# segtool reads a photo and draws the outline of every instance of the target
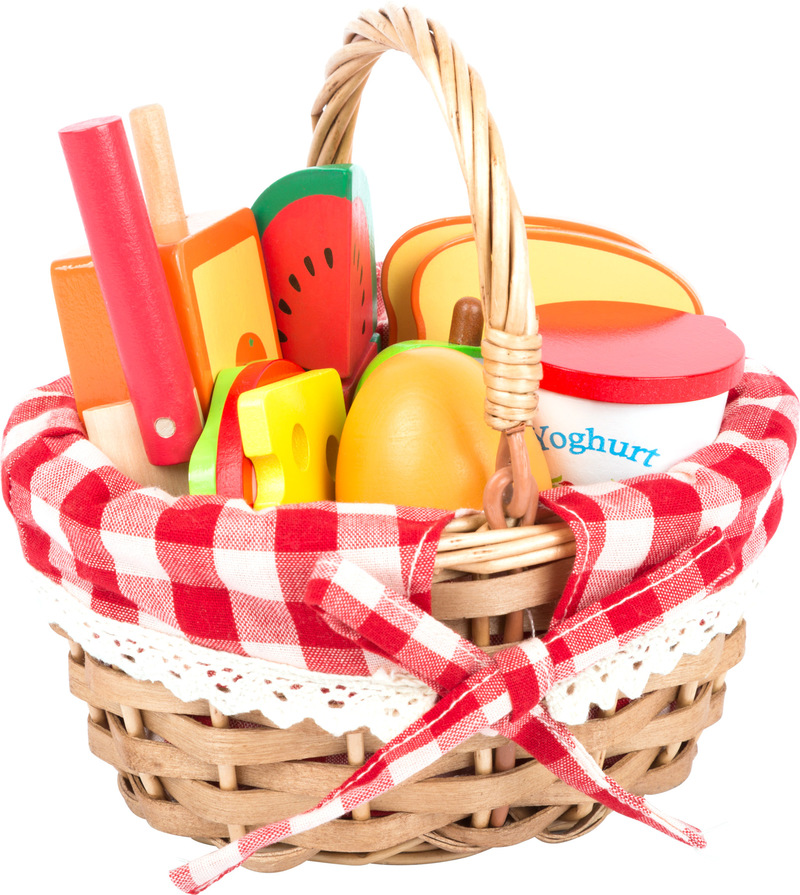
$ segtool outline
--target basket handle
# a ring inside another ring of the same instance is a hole
[[[486,325],[482,348],[486,394],[486,424],[501,431],[521,429],[531,423],[538,403],[538,388],[541,377],[541,346],[530,278],[526,226],[507,175],[503,146],[486,102],[483,83],[440,24],[426,19],[417,10],[389,5],[378,12],[364,12],[346,28],[343,47],[331,57],[325,71],[326,81],[312,108],[313,137],[308,159],[308,166],[350,163],[360,97],[372,68],[383,53],[391,49],[407,53],[421,70],[432,88],[451,133],[467,187],[479,264],[480,287]]]
[[[407,53],[426,77],[449,127],[468,192],[478,262],[481,299],[486,325],[481,347],[484,364],[486,424],[502,433],[497,468],[484,493],[484,509],[491,527],[504,527],[506,514],[528,525],[535,516],[538,495],[524,449],[524,427],[531,424],[538,404],[538,389],[541,378],[541,346],[529,270],[527,235],[524,219],[507,175],[503,145],[487,107],[483,83],[440,24],[423,17],[417,10],[390,5],[377,12],[364,12],[346,28],[343,47],[331,57],[326,68],[326,81],[312,108],[313,137],[308,159],[308,166],[349,163],[352,157],[353,136],[362,92],[374,64],[390,48]],[[522,469],[503,458],[523,457]]]

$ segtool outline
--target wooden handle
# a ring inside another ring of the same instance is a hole
[[[142,186],[157,242],[162,245],[176,242],[188,236],[188,227],[164,111],[159,104],[140,106],[130,112],[130,120]]]
[[[479,263],[481,294],[487,327],[481,347],[485,363],[486,421],[493,428],[504,430],[531,423],[537,407],[541,349],[530,277],[525,222],[507,176],[503,147],[494,122],[487,108],[483,83],[441,26],[412,9],[388,6],[378,12],[365,12],[347,27],[343,47],[331,57],[326,70],[326,81],[312,109],[313,137],[308,159],[309,166],[350,162],[355,127],[361,94],[374,64],[387,49],[408,53],[428,80],[450,130],[468,192]]]

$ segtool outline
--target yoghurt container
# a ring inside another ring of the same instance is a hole
[[[719,318],[631,302],[595,301],[568,301],[543,305],[537,309],[543,342],[543,374],[538,411],[534,427],[555,485],[563,481],[581,485],[665,471],[698,449],[710,443],[718,436],[729,390],[737,384],[744,370],[744,344]]]

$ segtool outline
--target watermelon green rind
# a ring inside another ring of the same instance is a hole
[[[378,326],[378,290],[374,235],[374,227],[369,187],[366,175],[362,168],[356,165],[350,165],[353,181],[352,194],[354,198],[359,197],[364,206],[368,225],[370,260],[370,265],[372,277],[373,321],[373,332],[377,332]]]
[[[297,199],[313,195],[332,195],[350,199],[360,196],[366,207],[371,222],[371,209],[369,205],[369,194],[365,174],[359,167],[351,164],[308,167],[291,173],[277,180],[264,190],[252,205],[260,237],[278,212]]]

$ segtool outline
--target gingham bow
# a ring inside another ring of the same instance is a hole
[[[571,676],[659,624],[679,606],[705,597],[727,583],[735,572],[732,556],[718,528],[687,550],[603,600],[551,629],[543,639],[533,638],[502,650],[493,658],[352,563],[333,553],[319,558],[305,596],[333,630],[397,662],[441,693],[443,697],[426,713],[374,755],[346,781],[312,809],[293,818],[258,829],[223,848],[173,871],[170,878],[181,891],[197,893],[268,845],[331,821],[398,785],[480,731],[490,728],[518,744],[565,782],[613,810],[643,822],[687,844],[702,848],[706,841],[697,829],[660,813],[640,797],[629,794],[603,772],[566,726],[554,720],[540,701],[554,684]]]

